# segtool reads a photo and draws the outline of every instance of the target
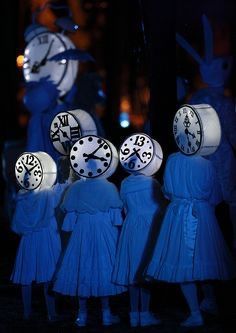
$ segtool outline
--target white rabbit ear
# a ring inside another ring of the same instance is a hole
[[[204,36],[205,54],[205,60],[207,64],[210,64],[213,59],[213,32],[209,21],[206,15],[204,15],[206,14],[202,15],[202,22],[204,30]]]
[[[203,62],[202,58],[200,56],[197,52],[182,36],[177,33],[176,34],[176,40],[180,46],[188,52],[195,60],[198,64],[202,64]]]

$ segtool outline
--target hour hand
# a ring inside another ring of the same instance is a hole
[[[88,154],[84,153],[83,156],[84,157],[86,157],[85,160],[86,163],[89,159],[96,159],[102,161],[107,161],[107,160],[106,158],[97,156],[92,153]]]
[[[30,173],[31,169],[30,171],[24,163],[22,163],[24,168],[25,168],[27,174],[31,174]]]

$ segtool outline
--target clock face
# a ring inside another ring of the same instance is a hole
[[[173,123],[173,131],[176,142],[181,152],[187,155],[192,155],[197,153],[201,147],[203,134],[202,131],[202,123],[200,118],[198,114],[194,109],[189,106],[184,106],[179,109],[175,115]]]
[[[81,136],[81,131],[80,126],[76,118],[71,114],[67,112],[61,112],[56,115],[53,120],[50,127],[50,137],[53,145],[56,150],[63,155],[69,155],[70,151],[70,150],[73,145]]]
[[[112,160],[112,150],[108,142],[102,138],[94,135],[82,136],[76,143],[75,143],[71,149],[70,155],[70,159],[71,165],[75,172],[81,176],[88,178],[94,178],[100,176],[106,172],[109,168],[111,164]]]
[[[122,166],[128,171],[132,172],[141,170],[148,166],[152,159],[154,154],[154,146],[151,138],[145,134],[140,133],[129,136],[123,143],[119,151],[119,159]]]
[[[25,49],[24,55],[23,74],[26,82],[34,81],[38,81],[42,78],[49,76],[49,79],[53,81],[61,92],[60,95],[65,94],[71,87],[77,74],[78,61],[74,61],[63,59],[59,61],[49,61],[49,58],[70,48],[74,48],[72,42],[67,38],[61,34],[50,32],[42,32],[36,36],[30,41]]]
[[[15,173],[17,181],[21,187],[27,190],[33,190],[39,187],[42,181],[43,175],[43,171],[42,166],[38,158],[34,155],[30,153],[23,153],[17,160],[15,166]]]

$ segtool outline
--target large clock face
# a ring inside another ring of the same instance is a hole
[[[122,166],[128,171],[132,172],[141,170],[145,168],[151,161],[153,157],[154,151],[154,146],[151,138],[145,134],[140,133],[129,136],[123,143],[119,151],[119,159]]]
[[[42,166],[38,158],[34,155],[30,153],[23,153],[17,160],[15,166],[15,173],[17,181],[21,187],[27,190],[33,190],[39,187],[42,181],[43,175],[43,171]]]
[[[173,123],[173,131],[176,143],[179,148],[184,154],[188,155],[192,155],[197,153],[201,147],[202,141],[202,125],[201,120],[198,114],[194,109],[189,106],[184,106],[179,109],[175,115]]]
[[[70,161],[72,167],[76,173],[83,177],[90,178],[94,178],[100,176],[106,172],[111,165],[112,157],[112,150],[108,142],[102,138],[94,135],[82,136],[76,143],[75,143],[71,149],[70,156]]]
[[[70,48],[74,48],[72,42],[67,38],[61,34],[49,32],[42,32],[36,36],[30,41],[25,49],[24,56],[23,72],[26,82],[34,81],[38,81],[42,78],[49,76],[49,79],[53,81],[57,86],[61,93],[59,94],[61,95],[65,94],[71,87],[74,81],[75,77],[77,73],[78,62],[73,61],[69,60],[63,59],[59,61],[49,61],[49,58]],[[72,72],[72,68],[73,66],[73,74]]]
[[[70,151],[70,150],[73,145],[81,136],[81,132],[79,124],[76,118],[71,114],[67,112],[61,112],[55,116],[51,124],[50,129],[50,137],[53,145],[56,150],[63,155],[69,155]]]

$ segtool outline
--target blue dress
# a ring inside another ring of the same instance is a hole
[[[130,175],[121,182],[121,197],[125,207],[126,215],[120,237],[113,274],[113,281],[119,285],[123,285],[127,286],[139,281],[139,272],[141,268],[142,261],[149,246],[148,241],[151,228],[160,209],[158,201],[161,191],[160,184],[154,178],[142,175]]]
[[[215,214],[215,206],[221,198],[220,189],[217,180],[214,167],[210,161],[200,156],[186,156],[181,153],[174,153],[168,158],[164,175],[164,190],[165,194],[171,201],[167,208],[158,239],[155,247],[152,259],[147,267],[144,274],[155,279],[170,282],[183,282],[200,280],[215,279],[225,280],[233,278],[236,273],[236,264],[230,253],[219,226]]]
[[[68,231],[72,231],[69,242],[66,249],[56,276],[54,287],[55,291],[65,295],[87,297],[94,296],[96,297],[114,295],[124,292],[126,289],[112,283],[111,279],[118,239],[119,232],[118,228],[122,223],[122,218],[121,214],[122,206],[118,191],[115,185],[105,179],[90,179],[86,180],[79,180],[72,184],[66,193],[61,207],[66,213],[62,229]]]
[[[222,199],[231,204],[236,205],[236,159],[234,150],[236,149],[236,119],[235,104],[232,98],[225,96],[223,87],[215,88],[210,87],[208,88],[201,89],[193,94],[190,100],[189,104],[196,104],[205,103],[211,105],[216,111],[220,121],[222,132],[221,142],[214,154],[204,157],[212,161],[216,170],[217,176],[220,183],[222,194]],[[233,219],[236,219],[235,215]]]
[[[54,273],[61,249],[61,243],[54,210],[59,201],[61,193],[64,189],[64,185],[58,184],[53,187],[54,188],[36,191],[29,191],[25,192],[21,190],[18,192],[15,212],[13,218],[11,227],[13,231],[21,236],[12,273],[10,278],[13,283],[25,285],[29,285],[34,281],[37,283],[41,283],[51,281]]]

